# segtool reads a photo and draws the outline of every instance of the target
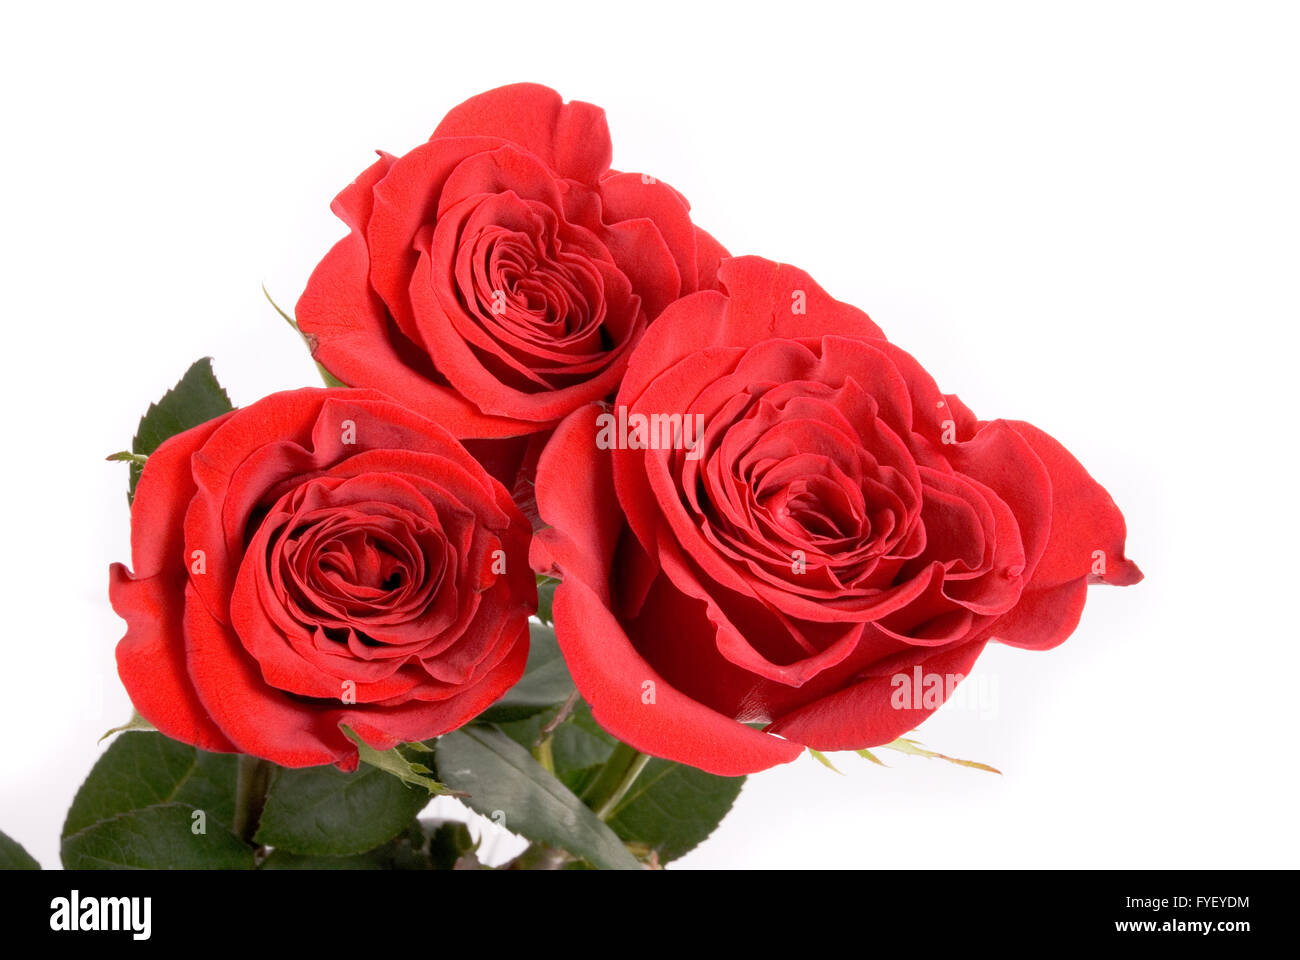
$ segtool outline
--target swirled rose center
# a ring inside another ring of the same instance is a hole
[[[481,234],[474,244],[474,288],[461,291],[463,297],[473,297],[484,328],[500,342],[526,344],[553,350],[603,350],[609,347],[602,325],[605,311],[602,277],[585,256],[565,250],[557,241],[551,249],[540,249],[531,237],[499,228]]]
[[[752,385],[717,412],[709,430],[693,511],[707,535],[730,557],[800,588],[831,589],[880,588],[898,568],[898,556],[908,554],[915,545],[908,535],[918,523],[920,496],[911,460],[901,442],[878,425],[855,424],[840,406],[842,392],[819,383],[797,382],[780,385]],[[682,478],[688,484],[693,479],[688,468]]]
[[[463,316],[452,321],[476,357],[500,382],[522,392],[542,393],[584,382],[610,365],[611,357],[627,346],[642,323],[640,301],[602,243],[586,229],[569,223],[547,204],[523,199],[509,192],[482,199],[461,223],[449,217],[435,228],[435,243],[454,248],[450,292]]]
[[[342,641],[352,632],[364,643],[384,642],[385,628],[416,620],[424,614],[444,586],[454,590],[450,581],[455,562],[445,535],[435,522],[388,504],[362,503],[346,507],[311,510],[295,516],[272,544],[271,575],[283,594],[285,604],[301,624],[323,628],[327,636]]]

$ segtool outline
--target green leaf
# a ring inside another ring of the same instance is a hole
[[[445,783],[471,794],[465,802],[476,811],[502,824],[510,831],[564,850],[605,869],[637,869],[641,865],[622,843],[618,836],[554,776],[546,771],[527,750],[496,728],[474,725],[441,737],[436,745],[438,771]]]
[[[222,826],[208,821],[204,833],[194,833],[196,807],[183,803],[165,803],[134,810],[103,820],[65,838],[62,847],[62,862],[67,869],[215,869],[248,870],[254,867],[254,851]]]
[[[596,723],[586,702],[581,700],[576,706],[569,721],[563,724],[554,732],[552,751],[556,766],[557,773],[570,789],[581,796],[583,792],[595,777],[602,765],[608,760],[619,742]]]
[[[312,856],[345,856],[366,852],[382,845],[402,832],[429,800],[425,789],[412,787],[379,768],[368,766],[347,774],[330,765],[301,769],[276,768],[255,837],[256,842],[294,853]]]
[[[478,846],[473,840],[465,824],[454,821],[424,824],[429,841],[428,852],[433,869],[455,869],[461,858],[476,851]]]
[[[228,828],[233,820],[236,767],[236,757],[232,755],[209,753],[169,739],[156,732],[128,732],[118,737],[99,758],[74,798],[63,827],[62,836],[66,838],[99,822],[153,805],[179,803],[204,811],[210,828],[214,824]]]
[[[415,752],[430,753],[430,748],[421,743],[407,744],[384,751],[375,750],[346,725],[341,725],[340,730],[357,745],[360,760],[397,778],[406,784],[424,789],[428,794],[447,794],[452,792],[434,778],[432,770],[424,764],[411,760],[402,752],[403,748]]]
[[[905,754],[943,760],[955,764],[1001,775],[1001,771],[989,765],[978,762],[959,759],[926,749],[918,741],[906,738],[899,738],[882,746],[882,748],[894,750]]]
[[[650,761],[609,818],[608,823],[623,840],[657,851],[660,865],[679,858],[705,840],[729,812],[740,792],[746,778],[716,776],[692,767],[656,758]]]
[[[578,700],[569,718],[554,730],[551,737],[551,758],[555,775],[573,792],[580,796],[595,778],[600,768],[610,757],[618,742],[596,723],[585,701]],[[542,728],[554,719],[560,708],[556,707],[526,719],[498,724],[500,729],[527,749],[533,750],[541,737]]]
[[[659,759],[652,759],[611,815],[609,824],[623,839],[648,851],[657,850],[660,864],[676,859],[703,841],[728,812],[745,778],[724,778]],[[568,720],[554,729],[551,752],[555,775],[576,795],[583,796],[613,752],[618,741],[597,724],[585,701],[579,701]],[[544,725],[556,714],[554,709],[524,720],[500,724],[500,729],[522,746],[531,749]]]
[[[392,840],[370,851],[352,856],[307,856],[276,849],[260,864],[259,869],[266,870],[426,870],[434,868],[427,850],[428,838],[418,822],[413,822],[407,830]]]
[[[521,679],[480,717],[484,722],[508,722],[528,718],[565,701],[575,688],[555,637],[554,628],[530,622],[530,647],[525,671]]]
[[[546,624],[553,624],[553,602],[555,589],[559,583],[557,579],[540,574],[537,578],[538,606],[537,617]]]
[[[212,372],[211,358],[202,358],[192,365],[177,384],[158,401],[150,406],[140,421],[131,449],[136,458],[130,462],[129,499],[132,499],[144,464],[137,458],[151,454],[167,439],[228,412],[233,408],[228,396]]]
[[[0,831],[0,870],[41,870],[40,864],[18,843],[4,833]]]
[[[863,748],[855,751],[861,757],[877,765],[886,766],[883,762],[868,749]]]

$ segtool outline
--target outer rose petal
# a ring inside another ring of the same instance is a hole
[[[358,758],[357,746],[340,729],[341,723],[350,727],[375,749],[388,749],[400,742],[428,739],[456,729],[494,702],[521,677],[528,650],[526,625],[514,641],[509,655],[480,682],[456,697],[440,702],[413,701],[393,707],[310,709],[294,697],[265,684],[255,661],[246,655],[238,638],[227,628],[210,617],[191,592],[185,617],[190,671],[205,706],[228,733],[238,750],[293,768],[335,763],[345,770],[356,769]]]
[[[414,240],[424,227],[435,219],[445,183],[462,162],[481,153],[499,148],[502,144],[498,138],[432,139],[396,159],[387,173],[374,187],[371,215],[362,225],[369,254],[369,281],[390,310],[398,329],[419,345],[419,332],[414,323],[407,294],[412,269],[416,259]]]
[[[256,661],[246,654],[235,632],[209,615],[191,586],[186,590],[185,637],[188,670],[205,709],[229,736],[239,751],[265,758],[286,767],[316,766],[335,762],[355,752],[355,747],[331,720],[329,712],[312,709],[294,697],[265,684]]]
[[[1078,624],[1086,601],[1087,583],[1084,578],[1047,588],[1027,590],[1013,609],[998,619],[988,632],[988,639],[1019,648],[1041,650],[1053,648],[1066,640]]]
[[[1144,579],[1137,565],[1123,557],[1126,534],[1124,518],[1110,496],[1061,444],[1039,429],[1021,421],[999,421],[1031,446],[1050,478],[1051,497],[1050,530],[1026,588],[1014,608],[999,617],[985,633],[988,639],[1024,649],[1046,650],[1065,642],[1082,617],[1089,582],[1126,586]],[[1104,562],[1104,574],[1092,573],[1098,561]]]
[[[1028,441],[1038,455],[1051,477],[1053,504],[1051,528],[1046,549],[1034,573],[1031,586],[1042,589],[1087,576],[1098,582],[1121,586],[1135,584],[1144,577],[1136,565],[1124,557],[1126,530],[1124,518],[1109,494],[1059,442],[1033,425],[1019,421],[1008,421],[1009,425]],[[1092,574],[1093,566],[1100,560],[1104,561],[1104,573]],[[1096,551],[1103,551],[1104,557],[1095,556]]]
[[[803,745],[754,730],[688,697],[667,683],[636,651],[612,614],[587,585],[566,575],[556,591],[554,605],[558,641],[579,690],[591,705],[593,716],[607,731],[640,751],[694,766],[719,776],[736,776],[756,772],[799,757]],[[655,698],[651,704],[642,700],[651,689]]]
[[[719,283],[718,272],[724,259],[729,257],[727,250],[711,235],[697,226],[695,229],[697,246],[696,260],[697,264],[696,290],[716,289]]]
[[[127,621],[127,631],[115,650],[119,674],[135,708],[163,734],[210,751],[233,752],[235,747],[204,710],[186,670],[182,622],[188,565],[183,549],[183,507],[196,489],[190,471],[190,457],[231,414],[226,414],[167,440],[149,457],[141,476],[132,507],[132,548],[135,576],[119,563],[110,566],[110,601],[116,612]]]
[[[131,508],[131,544],[135,579],[147,578],[166,572],[184,576],[190,564],[184,554],[184,531],[182,522],[184,506],[197,490],[192,471],[191,458],[223,424],[236,414],[232,411],[168,439],[149,456],[141,474]]]
[[[864,312],[830,297],[808,274],[797,268],[751,256],[724,259],[717,273],[726,295],[708,290],[680,299],[666,309],[650,326],[632,356],[619,395],[619,402],[630,405],[654,377],[682,359],[710,347],[747,347],[770,338],[820,338],[827,335],[884,339],[883,332]]]
[[[565,569],[567,575],[588,584],[603,603],[610,603],[609,578],[613,555],[625,522],[613,493],[608,452],[595,447],[595,420],[602,408],[594,403],[571,413],[557,428],[539,460],[536,483],[540,517],[548,527],[535,536],[532,549],[533,557],[545,556],[546,561],[533,561],[534,568],[555,567]]]
[[[716,277],[717,264],[714,252],[707,248],[701,251],[697,230],[689,218],[689,206],[682,196],[665,184],[637,174],[617,174],[607,177],[601,184],[605,218],[609,223],[643,218],[652,220],[676,263],[680,279],[679,289],[671,291],[668,302],[699,289],[700,266],[699,255],[703,251],[706,260],[713,259],[712,267],[706,265],[703,271]],[[652,317],[658,315],[667,304],[647,297],[647,307]]]
[[[386,308],[369,284],[370,261],[365,232],[373,204],[370,179],[381,170],[382,159],[335,199],[334,210],[350,227],[352,232],[337,243],[316,267],[295,309],[299,326],[311,344],[314,358],[334,376],[346,384],[383,384],[386,393],[403,398],[404,403],[458,436],[506,437],[518,432],[518,425],[512,420],[488,416],[451,389],[433,382],[407,365],[394,346],[390,334]]]
[[[945,678],[966,675],[985,646],[985,640],[977,640],[935,654],[928,648],[916,648],[910,662],[902,658],[894,658],[889,670],[799,709],[773,723],[768,730],[820,750],[860,749],[887,743],[915,728],[932,713],[934,709],[916,708],[895,709],[891,700],[896,688],[892,684],[893,677],[900,674],[911,675],[913,666],[920,665],[924,674],[935,674]],[[946,697],[946,681],[942,689]]]
[[[802,747],[754,730],[684,695],[661,677],[635,649],[610,609],[609,566],[624,521],[614,494],[609,456],[595,447],[597,405],[577,410],[562,422],[542,456],[537,473],[538,500],[544,522],[551,524],[534,539],[534,568],[541,570],[558,569],[563,579],[554,596],[557,638],[578,688],[591,705],[594,717],[612,734],[643,752],[690,764],[719,775],[733,776],[753,772],[796,758]],[[653,683],[654,703],[643,703],[647,681]]]
[[[559,174],[594,186],[610,165],[612,147],[604,112],[600,107],[580,101],[565,102],[555,90],[538,84],[518,83],[497,88],[471,98],[449,111],[430,138],[478,136],[500,137],[521,145],[543,159]]]

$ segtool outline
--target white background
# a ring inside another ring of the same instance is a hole
[[[1300,206],[1296,8],[1262,3],[895,4],[497,3],[312,5],[44,4],[6,5],[0,30],[0,278],[0,423],[3,433],[0,827],[54,867],[62,814],[100,749],[95,738],[130,714],[112,659],[123,626],[106,602],[107,564],[129,558],[124,466],[102,458],[128,445],[140,413],[196,358],[210,354],[237,404],[315,380],[306,352],[261,297],[261,283],[291,307],[315,262],[342,232],[327,203],[381,148],[400,153],[425,140],[444,111],[476,91],[529,79],[607,108],[617,168],[652,172],[689,196],[697,220],[736,253],[757,253],[807,268],[833,295],[861,306],[981,416],[1027,418],[1059,437],[1112,493],[1130,522],[1129,552],[1148,576],[1133,589],[1094,588],[1082,625],[1067,644],[1047,654],[991,648],[975,677],[998,692],[994,711],[945,709],[920,731],[927,746],[999,766],[1002,776],[891,754],[887,770],[846,754],[836,775],[808,758],[750,779],[732,816],[682,866],[1296,867],[1296,406]]]

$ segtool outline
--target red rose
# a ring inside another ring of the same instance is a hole
[[[527,618],[536,605],[535,583],[526,561],[530,527],[502,487],[443,428],[371,391],[306,389],[274,395],[173,437],[147,459],[132,506],[133,574],[117,563],[111,568],[110,601],[129,626],[117,649],[118,671],[138,711],[165,735],[207,750],[249,753],[291,768],[333,763],[355,769],[358,748],[339,728],[344,724],[377,750],[442,734],[472,719],[520,678],[528,650]]]
[[[684,197],[652,178],[609,170],[611,147],[603,111],[589,103],[564,103],[555,91],[535,84],[515,84],[474,97],[448,113],[427,142],[399,158],[385,154],[337,197],[332,208],[351,230],[316,268],[297,306],[297,320],[320,364],[348,385],[381,389],[463,438],[511,437],[546,430],[574,409],[615,392],[630,351],[654,316],[683,294],[715,286],[721,246],[692,224]],[[521,444],[510,451],[515,460],[525,455]]]
[[[979,420],[953,395],[943,394],[914,358],[890,343],[863,312],[829,298],[803,271],[748,256],[722,264],[722,292],[702,292],[665,310],[635,351],[612,412],[594,404],[574,413],[559,426],[539,465],[536,499],[547,528],[534,541],[534,567],[562,575],[554,603],[557,635],[577,683],[604,728],[642,751],[728,775],[752,772],[796,757],[805,746],[825,750],[869,747],[890,741],[918,725],[936,705],[896,704],[894,678],[915,671],[944,678],[941,696],[967,672],[988,641],[1041,650],[1063,642],[1079,620],[1089,581],[1131,585],[1142,575],[1124,556],[1125,521],[1107,493],[1059,443],[1025,422]]]

